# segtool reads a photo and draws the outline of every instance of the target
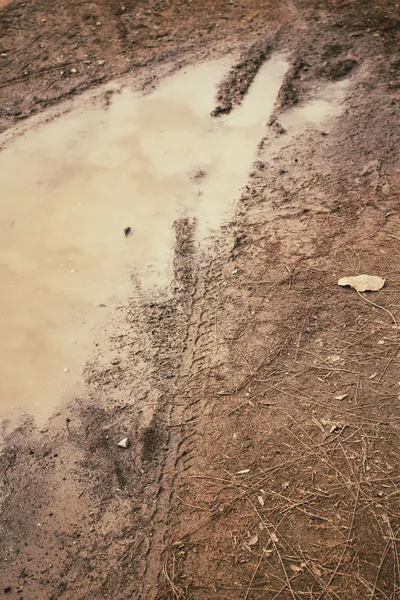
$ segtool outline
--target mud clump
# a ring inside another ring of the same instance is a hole
[[[328,44],[324,46],[323,58],[327,59],[332,58],[336,58],[342,53],[343,49],[343,47],[339,44]]]
[[[234,107],[240,104],[249,89],[261,66],[270,57],[272,50],[272,45],[269,43],[262,43],[258,42],[253,45],[243,54],[239,62],[230,71],[222,83],[218,91],[217,98],[218,106],[212,111],[211,116],[216,117],[230,113]]]
[[[194,276],[192,266],[192,259],[195,250],[194,246],[195,232],[197,224],[197,220],[186,218],[176,220],[173,225],[176,241],[175,245],[174,268],[174,277],[173,288],[174,292],[177,297],[181,294],[185,295],[188,289],[193,288]]]
[[[328,64],[320,69],[320,75],[332,81],[337,81],[344,78],[349,75],[358,64],[356,60],[350,59],[344,59],[336,62],[332,64]]]
[[[157,454],[162,444],[163,440],[163,435],[158,424],[153,422],[149,426],[144,429],[142,436],[142,458],[144,462],[148,462],[152,460]]]
[[[278,109],[281,110],[292,107],[299,102],[299,88],[298,84],[302,71],[306,68],[307,70],[310,66],[303,58],[298,57],[291,65],[285,77],[278,95],[277,104]]]

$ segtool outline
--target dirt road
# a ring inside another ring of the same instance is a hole
[[[53,0],[8,3],[0,12],[1,76],[3,145],[31,124],[26,118],[54,104],[60,113],[73,107],[70,97],[124,74],[138,87],[147,92],[168,72],[207,59],[231,55],[236,63],[218,91],[212,119],[220,119],[243,101],[261,65],[275,55],[285,56],[289,66],[254,164],[231,221],[218,234],[198,244],[196,219],[176,220],[173,294],[150,298],[135,287],[131,302],[115,315],[85,372],[86,394],[55,414],[44,433],[28,420],[10,435],[0,457],[0,580],[5,596],[14,599],[241,599],[392,599],[400,596],[399,527],[400,504],[399,413],[399,273],[400,237],[399,196],[400,8],[396,2],[204,2],[71,2],[62,7]],[[363,273],[386,278],[382,291],[364,294],[337,286],[339,277]],[[125,435],[131,442],[126,450],[116,445]]]

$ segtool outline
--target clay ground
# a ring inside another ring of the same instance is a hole
[[[31,0],[11,3],[0,11],[1,127],[13,131],[18,121],[106,81],[128,73],[145,88],[156,83],[166,64],[176,66],[234,52],[238,64],[219,91],[214,118],[240,102],[257,70],[271,52],[287,52],[291,65],[256,160],[231,222],[203,249],[194,243],[196,222],[177,221],[172,297],[142,298],[136,289],[129,306],[119,311],[85,372],[87,393],[53,417],[45,434],[28,421],[11,434],[0,458],[0,591],[12,599],[285,600],[400,599],[400,395],[399,356],[400,230],[399,197],[400,7],[394,2],[295,0],[291,2],[253,1],[80,1]],[[329,123],[290,134],[280,125],[280,117],[290,106],[303,106],[327,83],[349,79],[344,114]],[[387,285],[378,293],[362,294],[337,286],[338,277],[362,273],[385,276]],[[126,451],[115,446],[125,434],[133,441]]]

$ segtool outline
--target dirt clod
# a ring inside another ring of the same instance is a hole
[[[263,42],[257,42],[246,51],[241,57],[239,61],[230,71],[220,86],[217,96],[217,106],[212,113],[212,116],[217,117],[224,114],[229,114],[236,105],[240,104],[243,99],[261,66],[271,54],[272,48],[271,44]]]

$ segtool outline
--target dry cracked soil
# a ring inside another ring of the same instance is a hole
[[[43,119],[54,119],[91,93],[106,108],[114,92],[106,85],[125,76],[144,94],[157,87],[167,74],[202,61],[229,56],[235,63],[217,90],[212,119],[221,119],[242,103],[260,67],[274,55],[285,55],[289,66],[257,150],[257,157],[229,221],[203,245],[196,242],[197,219],[184,216],[174,222],[175,247],[170,292],[148,297],[133,277],[131,298],[113,318],[84,372],[86,392],[56,412],[43,432],[28,418],[6,436],[0,458],[0,593],[13,600],[89,599],[204,600],[394,600],[400,597],[400,380],[400,308],[399,120],[400,110],[400,5],[394,1],[350,0],[233,0],[100,0],[96,1],[13,0],[0,8],[0,120],[2,149]],[[336,285],[340,277],[364,273],[385,277],[382,290],[365,294]],[[306,122],[334,97],[341,90],[340,111],[325,121]],[[131,443],[125,450],[115,444],[127,435]]]

